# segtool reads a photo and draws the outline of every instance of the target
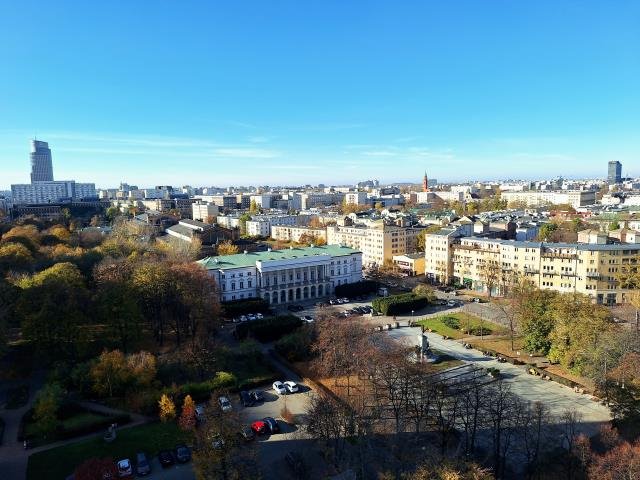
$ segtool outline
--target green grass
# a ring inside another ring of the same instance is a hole
[[[96,457],[101,458],[110,457],[115,461],[125,458],[134,459],[137,452],[144,452],[151,456],[155,456],[161,449],[172,449],[175,445],[189,441],[189,435],[178,429],[175,423],[154,423],[126,429],[118,431],[116,440],[110,444],[103,441],[102,436],[33,454],[29,458],[27,472],[27,480],[38,480],[46,478],[63,479],[72,473],[77,466],[87,459]]]
[[[459,339],[471,336],[461,332],[469,328],[472,330],[479,330],[482,325],[484,335],[502,335],[507,334],[507,329],[494,323],[479,319],[480,318],[461,312],[448,314],[420,320],[416,323],[437,333],[448,336],[455,339]],[[452,328],[444,323],[446,317],[456,320],[461,329]]]

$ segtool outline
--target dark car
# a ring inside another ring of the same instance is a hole
[[[252,390],[249,394],[251,398],[252,398],[255,403],[264,401],[264,395],[262,391],[258,390]]]
[[[190,461],[191,459],[191,452],[189,448],[185,445],[184,444],[180,444],[175,447],[175,456],[176,460],[180,463],[186,463]]]
[[[163,450],[159,452],[158,457],[160,463],[163,468],[167,468],[173,465],[174,465],[175,461],[174,456],[172,452],[168,450]]]
[[[292,451],[285,454],[285,460],[287,464],[290,468],[294,474],[295,478],[302,478],[306,472],[306,468],[302,457],[299,452]]]
[[[254,439],[256,434],[253,429],[248,425],[244,425],[240,430],[240,434],[244,441],[250,441]]]
[[[146,455],[141,452],[136,454],[136,474],[139,476],[145,476],[151,472],[151,467]]]
[[[270,434],[280,433],[280,428],[277,422],[274,418],[270,417],[266,417],[262,419],[265,424]]]
[[[241,391],[239,395],[241,402],[244,407],[248,407],[253,406],[254,402],[254,400],[251,396],[247,391]]]

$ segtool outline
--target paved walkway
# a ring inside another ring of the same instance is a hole
[[[103,435],[103,431],[67,440],[52,443],[28,450],[24,449],[23,443],[17,441],[17,437],[21,418],[33,405],[37,391],[42,384],[43,379],[40,374],[31,381],[30,388],[30,395],[28,403],[21,408],[13,410],[0,410],[0,415],[5,422],[5,430],[3,438],[3,442],[0,446],[0,479],[5,480],[25,480],[28,458],[31,454]],[[80,402],[81,406],[109,415],[120,414],[124,412],[103,405],[90,402]],[[130,428],[148,422],[150,418],[130,412],[132,422],[118,429]]]
[[[540,376],[533,376],[527,373],[526,367],[513,365],[509,363],[500,363],[493,357],[489,357],[474,349],[465,349],[460,341],[450,340],[444,340],[441,335],[434,333],[427,333],[427,337],[432,347],[451,356],[483,368],[492,367],[500,369],[505,381],[511,384],[512,391],[524,399],[533,402],[539,401],[544,403],[549,407],[552,414],[558,416],[568,409],[575,408],[582,416],[582,423],[579,430],[590,436],[598,432],[600,425],[611,420],[611,415],[608,408],[600,404],[598,400],[590,395],[576,393],[570,388],[555,382],[542,380]],[[407,327],[389,331],[389,335],[410,345],[418,345],[420,341],[420,329]]]

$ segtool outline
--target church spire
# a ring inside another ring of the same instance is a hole
[[[428,181],[428,178],[426,170],[425,171],[423,179],[423,185],[422,185],[424,193],[429,191]]]

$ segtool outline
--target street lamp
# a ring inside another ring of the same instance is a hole
[[[414,310],[411,310],[411,324],[413,325]]]

